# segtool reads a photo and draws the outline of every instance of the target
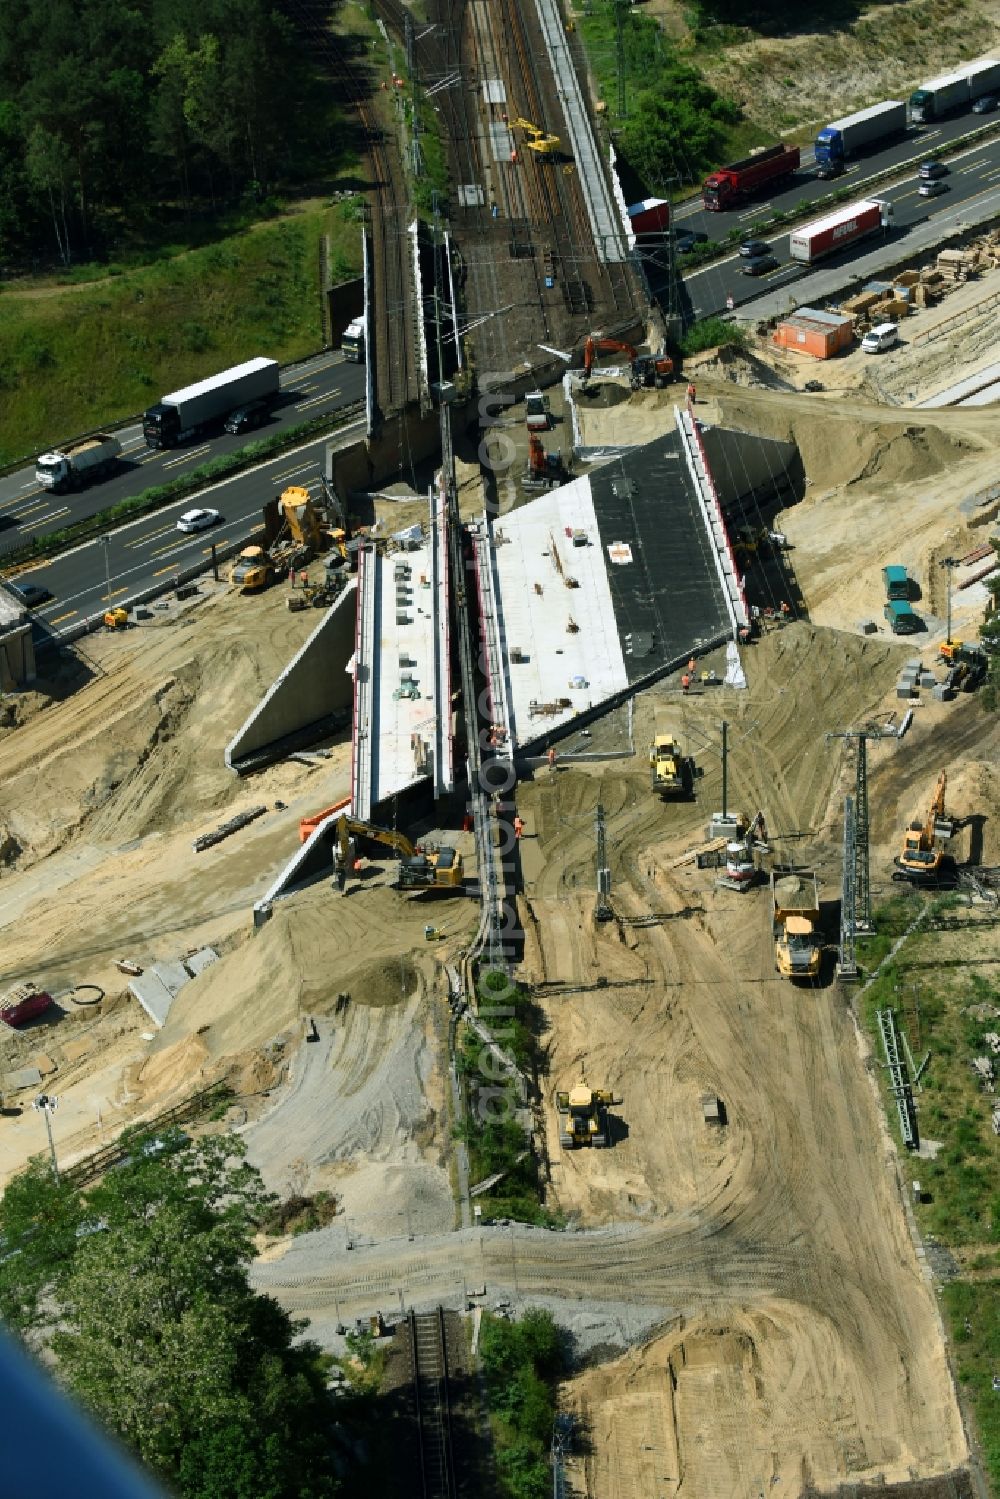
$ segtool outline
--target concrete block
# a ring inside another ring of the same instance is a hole
[[[875,620],[871,619],[865,619],[858,622],[858,629],[861,634],[868,636],[875,634],[878,630],[878,626]]]
[[[140,1004],[158,1028],[163,1027],[175,996],[153,969],[131,979],[128,986],[129,991]]]
[[[190,975],[184,965],[179,961],[173,962],[161,962],[153,965],[148,971],[154,973],[174,997],[183,986],[189,981]]]
[[[950,701],[954,698],[955,692],[953,688],[944,683],[939,683],[932,689],[932,696],[934,700],[943,702]]]
[[[919,696],[919,689],[914,685],[898,685],[896,692],[897,699],[908,699],[912,696]]]
[[[191,955],[184,960],[184,966],[191,977],[195,977],[218,960],[219,956],[218,952],[210,947],[206,947]]]
[[[918,678],[919,685],[924,688],[931,689],[938,685],[938,680],[933,672],[925,671],[920,674]]]
[[[922,668],[922,658],[909,658],[904,665],[903,670],[915,673],[919,673]]]
[[[14,1092],[39,1085],[41,1081],[41,1073],[37,1067],[28,1066],[10,1071],[4,1075],[3,1082],[5,1091]]]

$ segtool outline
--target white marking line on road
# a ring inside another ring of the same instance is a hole
[[[211,444],[207,443],[179,457],[175,458],[164,464],[164,467],[170,467],[191,461],[193,459],[202,456],[210,451]]]
[[[139,548],[156,539],[176,530],[175,523],[171,523],[135,539],[125,542],[124,546],[130,549]]]
[[[33,480],[21,486],[22,491],[28,490],[38,492],[38,487],[37,482]]]
[[[309,462],[293,469],[289,470],[282,474],[273,476],[277,482],[282,482],[295,476],[306,472],[316,466],[314,462]]]
[[[37,516],[35,516],[32,522],[32,526],[37,526],[43,523],[47,523],[52,520],[70,513],[70,506],[64,506]]]
[[[19,521],[22,518],[45,508],[51,502],[47,496],[38,500],[33,504],[25,506],[21,509],[13,513]],[[39,493],[45,493],[40,490]]]
[[[306,401],[297,403],[295,410],[300,411],[318,405],[327,400],[334,398],[342,393],[340,389],[336,388],[322,393]]]

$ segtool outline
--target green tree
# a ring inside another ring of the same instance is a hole
[[[272,1299],[256,1295],[248,1283],[255,1226],[273,1200],[243,1158],[243,1143],[229,1135],[192,1143],[174,1135],[158,1150],[138,1136],[129,1141],[131,1158],[83,1196],[37,1166],[13,1183],[0,1207],[0,1234],[21,1253],[0,1265],[0,1306],[14,1327],[34,1333],[55,1357],[58,1377],[185,1499],[321,1499],[336,1492],[328,1450],[324,1359],[315,1345],[294,1342],[305,1324],[294,1323]]]

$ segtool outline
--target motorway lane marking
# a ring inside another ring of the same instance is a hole
[[[190,535],[186,534],[183,538],[175,541],[168,545],[153,550],[149,555],[154,557],[181,549],[186,545],[190,544],[191,540]]]
[[[274,476],[276,482],[282,482],[299,474],[304,473],[316,466],[317,460],[313,460],[288,471],[280,475]]]
[[[202,456],[210,451],[211,444],[205,443],[199,447],[179,457],[172,459],[164,464],[164,467],[176,466],[180,464],[188,462],[197,457]]]
[[[31,514],[45,508],[50,502],[47,496],[45,499],[39,500],[34,504],[26,506],[15,513],[18,519]]]
[[[70,610],[56,617],[47,620],[48,625],[53,625],[58,624],[76,615],[79,612],[76,610]]]
[[[36,482],[37,481],[32,480],[21,486],[22,491],[40,492],[39,487]]]
[[[143,546],[147,543],[158,538],[175,531],[176,527],[174,522],[135,539],[128,541],[123,544],[126,548],[134,549]]]
[[[299,402],[294,409],[297,411],[302,411],[306,409],[320,404],[341,394],[341,390],[338,388],[320,394],[306,401]]]
[[[158,570],[154,571],[153,576],[158,577],[175,571],[175,567],[172,565],[165,567]]]
[[[36,515],[32,523],[34,526],[51,521],[56,518],[69,514],[71,507],[65,506],[42,515]]]

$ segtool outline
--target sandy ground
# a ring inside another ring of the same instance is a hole
[[[669,725],[705,766],[697,806],[659,803],[649,796],[644,763],[546,773],[518,794],[530,834],[522,846],[530,920],[526,965],[533,977],[573,986],[606,975],[609,989],[545,998],[551,1087],[568,1087],[580,1076],[623,1095],[621,1138],[605,1153],[561,1151],[554,1109],[544,1112],[553,1206],[584,1222],[696,1224],[708,1239],[724,1233],[734,1259],[746,1255],[746,1277],[722,1295],[709,1276],[667,1333],[642,1350],[571,1380],[564,1397],[586,1425],[590,1444],[580,1491],[599,1498],[631,1494],[755,1495],[780,1482],[785,1492],[883,1473],[888,1481],[944,1470],[962,1458],[963,1443],[931,1292],[917,1263],[900,1203],[900,1186],[850,1014],[826,970],[822,984],[802,990],[775,977],[766,889],[741,897],[715,889],[713,873],[674,863],[720,801],[720,767],[710,746],[719,716],[732,721],[732,804],[766,811],[776,857],[818,868],[825,902],[839,893],[838,820],[845,779],[843,751],[824,734],[884,709],[894,665],[892,648],[799,626],[764,639],[748,661],[749,693],[684,700],[663,690],[641,701],[635,738]],[[883,878],[910,807],[907,797],[882,812],[883,792],[909,786],[923,803],[949,739],[982,757],[955,787],[957,800],[990,817],[996,785],[985,721],[975,704],[962,704],[932,732],[923,724],[912,741],[885,750],[873,778],[875,880]],[[593,923],[593,813],[599,800],[606,810],[617,923]],[[699,1100],[704,1091],[722,1097],[729,1121],[722,1131],[704,1125]],[[756,1257],[787,1254],[787,1269],[758,1279]],[[986,854],[1000,854],[1000,837],[990,824]]]
[[[313,615],[289,615],[279,588],[253,601],[209,589],[197,604],[123,636],[95,637],[84,647],[85,671],[13,700],[20,726],[0,738],[0,827],[16,849],[0,867],[1,986],[30,977],[59,996],[77,983],[98,983],[107,993],[98,1010],[64,1003],[37,1023],[0,1037],[0,1071],[36,1063],[60,1101],[55,1126],[59,1158],[66,1163],[114,1136],[126,1120],[153,1114],[225,1074],[254,1107],[283,1075],[301,1040],[303,1012],[327,1016],[343,988],[353,995],[317,1099],[307,1090],[321,1147],[287,1145],[302,1129],[293,1105],[282,1161],[277,1133],[263,1134],[258,1158],[277,1190],[303,1155],[311,1186],[329,1186],[364,1140],[371,1199],[399,1192],[400,1173],[420,1171],[441,1099],[428,958],[397,969],[392,1008],[372,1010],[374,1031],[363,1008],[388,989],[381,963],[420,942],[427,920],[464,931],[476,918],[462,901],[437,902],[430,917],[423,902],[380,887],[337,899],[325,883],[285,903],[258,938],[252,935],[252,905],[298,843],[298,818],[334,801],[349,789],[349,745],[339,742],[315,765],[287,761],[243,782],[222,766],[224,745],[315,623]],[[126,955],[143,964],[185,955],[213,943],[221,959],[182,993],[159,1034],[127,991],[114,959]],[[0,1154],[0,1181],[45,1144],[27,1094],[7,1093]],[[245,807],[263,804],[268,814],[204,854],[192,853],[192,837]],[[430,1204],[420,1226],[452,1222],[447,1173],[433,1152],[422,1197]],[[343,1119],[343,1143],[330,1145],[330,1119],[340,1089],[353,1100]],[[428,1042],[411,1043],[422,1024]]]

